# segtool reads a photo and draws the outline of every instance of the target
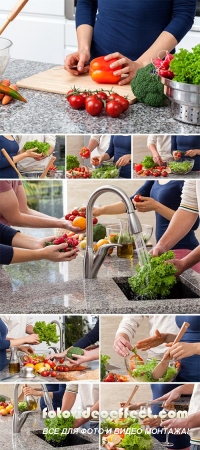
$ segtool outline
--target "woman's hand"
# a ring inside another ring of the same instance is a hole
[[[200,354],[200,343],[193,343],[179,342],[173,345],[167,344],[165,345],[169,347],[170,347],[170,357],[174,358],[172,359],[177,359],[179,360],[192,356],[196,354]]]
[[[29,354],[33,354],[34,353],[34,349],[30,346],[26,345],[22,345],[18,347],[18,350],[25,353]]]
[[[92,157],[90,161],[93,165],[100,165],[102,162],[110,159],[110,156],[106,153],[105,152],[102,156],[98,156]],[[98,161],[98,164],[97,163]]]
[[[48,359],[58,359],[65,358],[67,351],[66,349],[65,351],[64,351],[60,353],[53,353],[49,355],[48,354]]]
[[[177,155],[180,153],[176,150],[177,151],[173,151],[172,154],[173,158],[177,161],[180,160],[180,156]]]
[[[111,63],[110,68],[113,69],[113,74],[117,76],[121,75],[127,75],[127,77],[122,79],[118,84],[121,85],[129,84],[136,74],[137,70],[144,67],[141,62],[135,61],[133,61],[119,53],[120,52],[116,52],[105,56],[105,60],[107,61],[114,58],[118,58],[119,59],[115,62]],[[122,69],[118,69],[118,66],[122,66]]]
[[[90,58],[90,52],[85,50],[81,51],[78,51],[66,56],[64,63],[64,68],[70,73],[74,75],[79,75],[85,73],[89,71],[89,64],[87,64]]]
[[[102,213],[102,207],[94,207],[92,211],[93,217],[97,217],[101,215]],[[80,210],[78,211],[86,213],[86,207],[82,207],[78,209]]]
[[[164,162],[162,158],[161,157],[158,152],[156,152],[151,156],[153,156],[153,160],[157,165],[161,165],[165,163]]]
[[[72,355],[74,359],[66,358],[71,364],[73,364],[77,365],[77,366],[89,361],[98,360],[99,358],[99,348],[95,348],[97,349],[86,351],[88,350],[84,350],[84,354],[82,355],[72,354]]]
[[[144,197],[140,195],[140,202],[134,202],[134,198],[133,201],[134,205],[137,211],[140,212],[156,211],[158,203],[157,201],[150,197]]]
[[[120,167],[125,166],[129,164],[130,164],[131,160],[131,156],[132,155],[129,154],[121,156],[115,164]]]
[[[24,340],[25,338],[25,343],[34,344],[40,344],[39,338],[38,334],[33,333],[30,335],[25,337]]]
[[[151,348],[156,347],[164,343],[166,338],[166,334],[162,333],[161,333],[157,330],[156,330],[154,335],[143,340],[137,342],[136,347],[138,349],[145,351]]]
[[[197,155],[200,155],[200,150],[196,149],[192,149],[194,150],[189,150],[185,152],[185,156],[193,157]]]
[[[161,422],[161,418],[160,417],[154,418],[150,418],[149,417],[145,418],[142,422],[142,425],[148,426],[154,428],[156,428],[160,426]]]
[[[25,153],[26,157],[30,157],[35,159],[36,160],[41,160],[43,159],[43,155],[37,153],[31,150],[27,150]]]
[[[169,392],[160,397],[153,400],[152,403],[153,404],[157,402],[163,402],[163,407],[167,406],[175,400],[179,398],[182,395],[184,387],[181,385]]]
[[[166,263],[170,263],[174,264],[175,268],[179,271],[174,275],[177,277],[181,274],[186,270],[184,262],[181,258],[180,260],[178,259],[172,259],[165,262]]]
[[[24,395],[24,396],[33,395],[37,395],[37,390],[36,392],[33,388],[26,386],[22,386],[22,391]]]
[[[130,342],[130,341],[125,338],[124,336],[118,335],[117,335],[114,341],[114,343],[113,347],[116,353],[118,353],[120,356],[125,357],[129,355],[129,350],[131,351],[133,347]]]
[[[46,259],[50,261],[57,262],[65,262],[70,261],[74,259],[78,256],[79,249],[77,248],[73,248],[75,249],[65,252],[61,252],[59,251],[65,249],[66,245],[64,242],[63,244],[57,245],[52,245],[48,246],[41,250],[39,251],[43,252],[43,259]]]
[[[172,429],[172,430],[176,431],[176,435],[181,434],[181,430],[183,429],[187,430],[189,428],[188,423],[188,418],[177,418],[175,419],[171,419],[165,420],[160,423],[160,426],[168,429]]]

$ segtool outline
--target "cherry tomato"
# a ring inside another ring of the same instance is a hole
[[[106,113],[110,116],[114,118],[119,117],[123,110],[122,106],[120,102],[116,100],[110,100],[106,105]]]
[[[115,382],[115,378],[113,374],[110,373],[104,380],[104,382]]]
[[[84,217],[85,219],[86,215],[85,212],[80,211],[79,214],[80,217]]]
[[[98,222],[98,220],[95,216],[93,219],[93,225],[97,224]]]
[[[83,108],[85,104],[85,99],[81,96],[83,95],[71,95],[69,98],[69,102],[71,107],[74,109],[81,109]]]
[[[140,202],[141,200],[140,199],[140,195],[138,194],[137,193],[134,197],[134,201],[136,202]]]
[[[49,372],[45,370],[41,372],[41,376],[46,377],[48,376],[50,372]]]
[[[93,97],[85,103],[85,108],[88,113],[93,116],[95,116],[99,115],[103,108],[103,104],[102,101],[95,97]]]
[[[74,209],[71,213],[71,215],[77,216],[79,213],[77,209]]]
[[[72,89],[68,91],[66,95],[66,98],[69,103],[69,100],[72,94],[73,95],[74,94],[74,90]]]
[[[112,93],[108,96],[107,101],[115,100],[115,99],[119,97],[119,94],[118,94],[114,92]]]
[[[57,372],[53,370],[53,372],[52,370],[50,374],[51,376],[52,377],[56,377],[57,376]]]
[[[101,91],[96,94],[96,95],[98,99],[103,100],[107,100],[108,96],[105,92]]]
[[[169,174],[165,171],[164,171],[160,174],[164,177],[167,177],[168,175]]]
[[[65,358],[64,360],[64,358],[60,358],[59,360],[60,364],[64,363]]]
[[[150,175],[150,171],[149,170],[145,170],[144,173],[145,176],[149,176]]]
[[[119,102],[121,104],[123,109],[122,108],[122,112],[126,112],[124,111],[128,110],[129,106],[130,106],[129,102],[126,98],[122,96],[119,96],[114,99]]]
[[[69,220],[72,221],[74,220],[76,216],[74,215],[70,215]],[[73,178],[74,178],[74,177],[73,176]]]
[[[85,102],[89,95],[88,92],[85,92],[81,93],[81,94],[84,100],[84,105],[85,103]]]
[[[66,366],[64,366],[64,372],[68,372],[69,370],[70,369]]]

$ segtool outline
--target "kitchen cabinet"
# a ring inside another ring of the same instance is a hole
[[[194,24],[192,28],[186,35],[179,43],[176,48],[177,49],[183,48],[189,50],[190,50],[198,44],[199,44],[200,40],[200,17],[195,17]]]

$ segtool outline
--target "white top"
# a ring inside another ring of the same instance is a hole
[[[36,135],[15,135],[14,137],[18,143],[19,145],[19,150],[21,150],[27,141],[31,141],[37,140],[40,142],[49,143],[51,147],[55,148],[56,140],[56,136],[54,135],[43,135],[40,134]],[[37,161],[33,158],[26,158],[23,160],[17,163],[17,167],[20,172],[22,170],[27,171],[34,171],[38,170],[40,171],[45,169],[51,157],[51,155],[40,161]]]
[[[148,316],[140,315],[124,315],[122,320],[119,325],[116,335],[122,333],[126,333],[129,337],[130,341],[135,335],[139,326],[142,326],[142,323],[145,317],[147,317],[149,321],[149,337],[154,335],[156,330],[158,330],[162,333],[169,333],[176,334],[180,331],[175,321],[175,316],[171,315],[162,315],[156,314],[158,315],[146,315]],[[167,349],[164,343],[160,346],[152,348],[147,351],[148,357],[157,357],[163,355]],[[148,336],[144,336],[146,339]]]
[[[92,384],[73,384],[67,385],[66,391],[68,392],[72,392],[76,394],[77,394],[77,398],[73,406],[72,411],[75,411],[78,406],[83,410],[84,410],[88,407],[92,407],[99,399],[99,386],[98,384],[94,384],[90,383]]]
[[[171,150],[171,136],[166,134],[167,135],[159,135],[149,134],[147,140],[147,145],[149,149],[150,144],[154,144],[155,145],[158,152],[162,159],[165,161],[172,157]]]
[[[4,322],[8,329],[8,337],[17,339],[18,338],[24,337],[26,334],[26,327],[29,325],[33,325],[33,318],[29,315],[1,315],[1,318],[3,322]]]
[[[91,135],[90,139],[97,141],[98,145],[91,153],[92,157],[96,156],[100,156],[104,154],[107,151],[109,147],[111,135],[106,135],[107,134],[103,135]]]
[[[200,411],[200,385],[199,383],[195,383],[189,407],[188,415],[190,415]],[[189,433],[190,435],[191,440],[191,444],[200,446],[200,426],[199,428],[195,428],[191,429]]]
[[[200,210],[200,183],[195,180],[186,180],[184,183],[182,191],[182,198],[180,206],[180,208],[196,214],[198,214]]]

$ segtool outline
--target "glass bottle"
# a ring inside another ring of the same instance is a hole
[[[9,372],[12,373],[19,373],[20,371],[20,359],[18,355],[17,349],[18,348],[10,346],[11,354],[9,365]]]
[[[121,244],[121,247],[117,247],[117,256],[121,258],[132,259],[133,259],[134,240],[134,236],[130,234],[129,224],[127,219],[119,219],[120,227],[120,232],[118,240],[118,243]]]
[[[36,410],[37,406],[37,400],[33,397],[35,396],[29,395],[28,394],[25,398],[25,402],[26,401],[28,405],[28,409],[31,410]]]

